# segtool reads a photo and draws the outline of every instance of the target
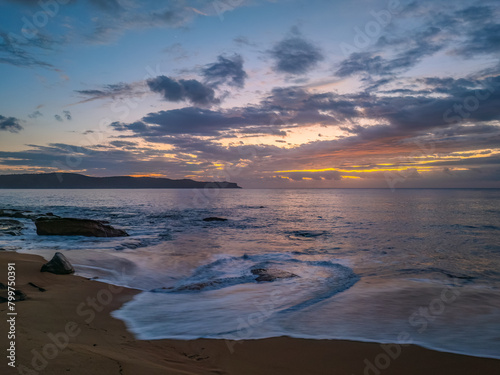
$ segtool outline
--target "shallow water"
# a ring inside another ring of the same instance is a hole
[[[114,315],[124,320],[137,337],[145,339],[206,337],[240,339],[285,335],[313,338],[345,338],[393,343],[399,338],[441,350],[500,358],[500,190],[333,190],[216,190],[202,193],[192,190],[0,190],[0,208],[24,209],[64,216],[109,220],[113,226],[125,229],[132,236],[124,238],[94,238],[37,236],[31,220],[21,220],[26,227],[21,237],[0,237],[0,248],[51,256],[55,249],[62,251],[74,263],[78,274],[145,290]],[[297,277],[269,282],[256,282],[253,268],[272,268],[294,273]],[[207,216],[227,217],[227,222],[203,222]]]

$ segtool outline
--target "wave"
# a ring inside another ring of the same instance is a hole
[[[198,293],[232,287],[245,284],[258,284],[269,283],[287,285],[287,289],[297,290],[301,289],[307,291],[308,296],[300,302],[287,307],[284,311],[298,310],[317,303],[349,288],[360,279],[351,269],[343,265],[326,261],[310,261],[297,259],[288,254],[272,254],[246,255],[238,257],[225,257],[199,267],[189,276],[178,281],[173,287],[152,289],[151,292],[160,293]]]

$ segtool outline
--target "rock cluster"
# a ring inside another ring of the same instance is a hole
[[[95,220],[71,218],[62,218],[56,217],[54,218],[41,218],[36,220],[35,223],[38,235],[55,235],[74,236],[76,235],[92,237],[124,237],[129,235],[123,230],[117,229],[100,221]]]

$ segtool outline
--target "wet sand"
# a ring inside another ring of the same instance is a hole
[[[310,340],[285,337],[260,340],[234,341],[200,339],[191,341],[169,340],[138,341],[128,332],[124,323],[109,315],[140,291],[110,285],[72,275],[56,275],[40,272],[41,265],[46,261],[39,256],[0,251],[0,282],[7,285],[7,263],[14,262],[16,270],[16,288],[25,293],[27,298],[16,302],[16,323],[15,327],[16,369],[8,366],[9,359],[3,354],[0,365],[0,374],[78,374],[120,374],[125,375],[148,374],[235,374],[239,375],[254,374],[264,375],[271,374],[327,374],[356,375],[403,374],[408,375],[419,374],[470,374],[495,375],[500,374],[500,360],[480,358],[434,351],[411,345],[400,346],[392,345],[383,347],[379,344],[336,340]],[[3,353],[8,353],[10,342],[7,335],[10,325],[7,321],[8,304],[0,302],[0,347]],[[6,290],[0,290],[0,296],[6,297]]]

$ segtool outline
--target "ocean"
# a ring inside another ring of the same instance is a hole
[[[211,338],[241,340],[280,336],[320,339],[345,339],[403,344],[412,343],[438,350],[500,359],[500,190],[462,189],[332,189],[277,190],[267,189],[163,190],[0,190],[0,209],[19,209],[62,216],[106,220],[113,226],[127,231],[131,237],[106,238],[38,236],[32,220],[18,219],[25,226],[21,236],[0,236],[0,249],[40,255],[50,259],[55,251],[63,252],[75,267],[78,275],[144,291],[114,313],[140,339],[180,339]],[[278,270],[295,276],[271,281],[256,282],[254,269]],[[227,218],[225,222],[206,222],[201,219],[212,216]]]

